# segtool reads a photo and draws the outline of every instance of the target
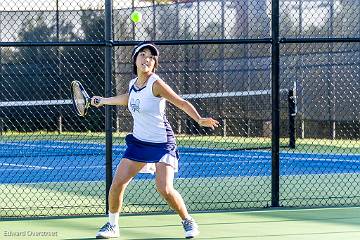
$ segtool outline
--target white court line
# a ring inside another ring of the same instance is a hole
[[[0,166],[2,165],[9,166],[27,168],[33,168],[37,170],[67,170],[72,169],[70,170],[77,169],[94,169],[105,168],[105,165],[95,166],[90,166],[76,167],[78,166],[72,167],[51,167],[33,166],[29,165],[11,164],[0,164]],[[0,169],[0,172],[7,171],[25,171],[29,169],[18,169],[12,168],[10,169]]]
[[[28,147],[33,147],[55,149],[72,149],[89,150],[87,149],[96,150],[100,150],[105,151],[105,145],[103,146],[83,146],[83,145],[78,143],[77,146],[68,145],[68,146],[55,145],[41,144],[34,144],[16,143],[0,143],[0,145],[12,145]],[[113,150],[122,150],[126,148],[125,146],[120,146],[122,147],[114,147]]]
[[[34,144],[16,143],[3,143],[0,145],[13,145],[25,147],[36,147],[54,149],[78,149],[85,150],[89,149],[104,150],[105,152],[105,148],[103,147],[95,147],[97,146],[92,147],[84,146],[86,147],[63,146],[56,145],[38,144]]]
[[[13,167],[28,168],[39,170],[52,170],[55,168],[42,166],[30,165],[16,164],[4,163],[0,163],[0,166],[9,166]]]
[[[52,169],[57,170],[72,169],[92,169],[105,168],[105,165],[100,165],[96,166],[87,166],[77,167],[79,166],[71,167],[55,167]]]
[[[249,161],[247,162],[269,162],[264,160],[260,160],[260,159],[264,159],[271,160],[271,155],[267,156],[261,155],[252,155],[254,156],[246,155],[237,155],[223,154],[203,153],[179,153],[182,155],[206,156],[215,157],[238,157],[242,162],[244,158],[245,159]],[[338,162],[347,162],[360,163],[360,159],[356,160],[352,159],[336,159],[320,158],[300,157],[294,157],[291,156],[287,157],[280,157],[280,163],[282,159],[289,160],[294,160],[313,161]],[[216,161],[216,163],[230,163],[227,161]]]

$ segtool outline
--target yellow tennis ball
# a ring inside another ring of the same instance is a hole
[[[138,11],[133,11],[130,17],[133,22],[136,23],[140,22],[142,18],[142,14]]]

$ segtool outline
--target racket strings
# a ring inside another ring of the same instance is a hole
[[[74,84],[73,86],[74,102],[77,110],[80,115],[83,116],[85,115],[86,109],[87,100],[83,94],[79,85],[78,84]]]

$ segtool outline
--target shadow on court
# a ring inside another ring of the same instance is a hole
[[[330,235],[347,234],[351,234],[360,233],[360,231],[338,231],[340,232],[332,231],[334,232],[329,231],[329,232],[320,233],[314,232],[305,233],[301,234],[274,234],[254,235],[243,235],[227,237],[226,236],[220,237],[210,237],[200,238],[203,239],[253,239],[257,239],[261,238],[266,239],[279,239],[277,238],[286,239],[304,239],[304,240],[308,238],[309,236],[313,237],[318,236],[316,237],[320,240],[327,239],[326,237]],[[325,237],[325,238],[322,237],[326,236]]]
[[[185,238],[167,238],[163,237],[161,238],[157,237],[151,238],[153,237],[149,237],[145,238],[127,238],[125,239],[132,240],[182,240]],[[95,237],[93,238],[66,238],[62,240],[88,240],[92,239],[90,240],[96,239]],[[121,235],[120,238],[117,239],[121,239]]]
[[[125,239],[132,240],[182,240],[185,238],[173,238],[169,237],[171,238],[161,237],[162,238],[156,237],[149,237],[145,238],[142,237],[138,238],[127,238]],[[88,240],[92,239],[91,240],[96,239],[95,237],[93,238],[80,238],[76,237],[78,238],[66,238],[62,240]],[[121,235],[119,238],[116,239],[122,239]]]
[[[183,240],[185,238],[153,238],[150,237],[146,238],[130,238],[127,240],[181,240],[179,239]]]
[[[95,237],[93,238],[66,238],[62,240],[90,240],[97,239]]]

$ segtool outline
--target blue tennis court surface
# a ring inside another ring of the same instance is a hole
[[[22,142],[0,142],[0,183],[25,183],[48,182],[87,181],[97,181],[105,179],[105,144],[82,144],[74,142],[58,141],[26,141]],[[179,147],[180,159],[179,166],[180,170],[177,177],[183,178],[216,177],[259,176],[271,176],[271,151],[232,151]],[[281,175],[331,174],[338,173],[353,173],[360,172],[360,155],[318,154],[281,152],[281,157],[280,169]],[[114,145],[113,151],[114,169],[118,163],[126,146]],[[154,177],[149,174],[139,174],[136,178],[145,179]]]

